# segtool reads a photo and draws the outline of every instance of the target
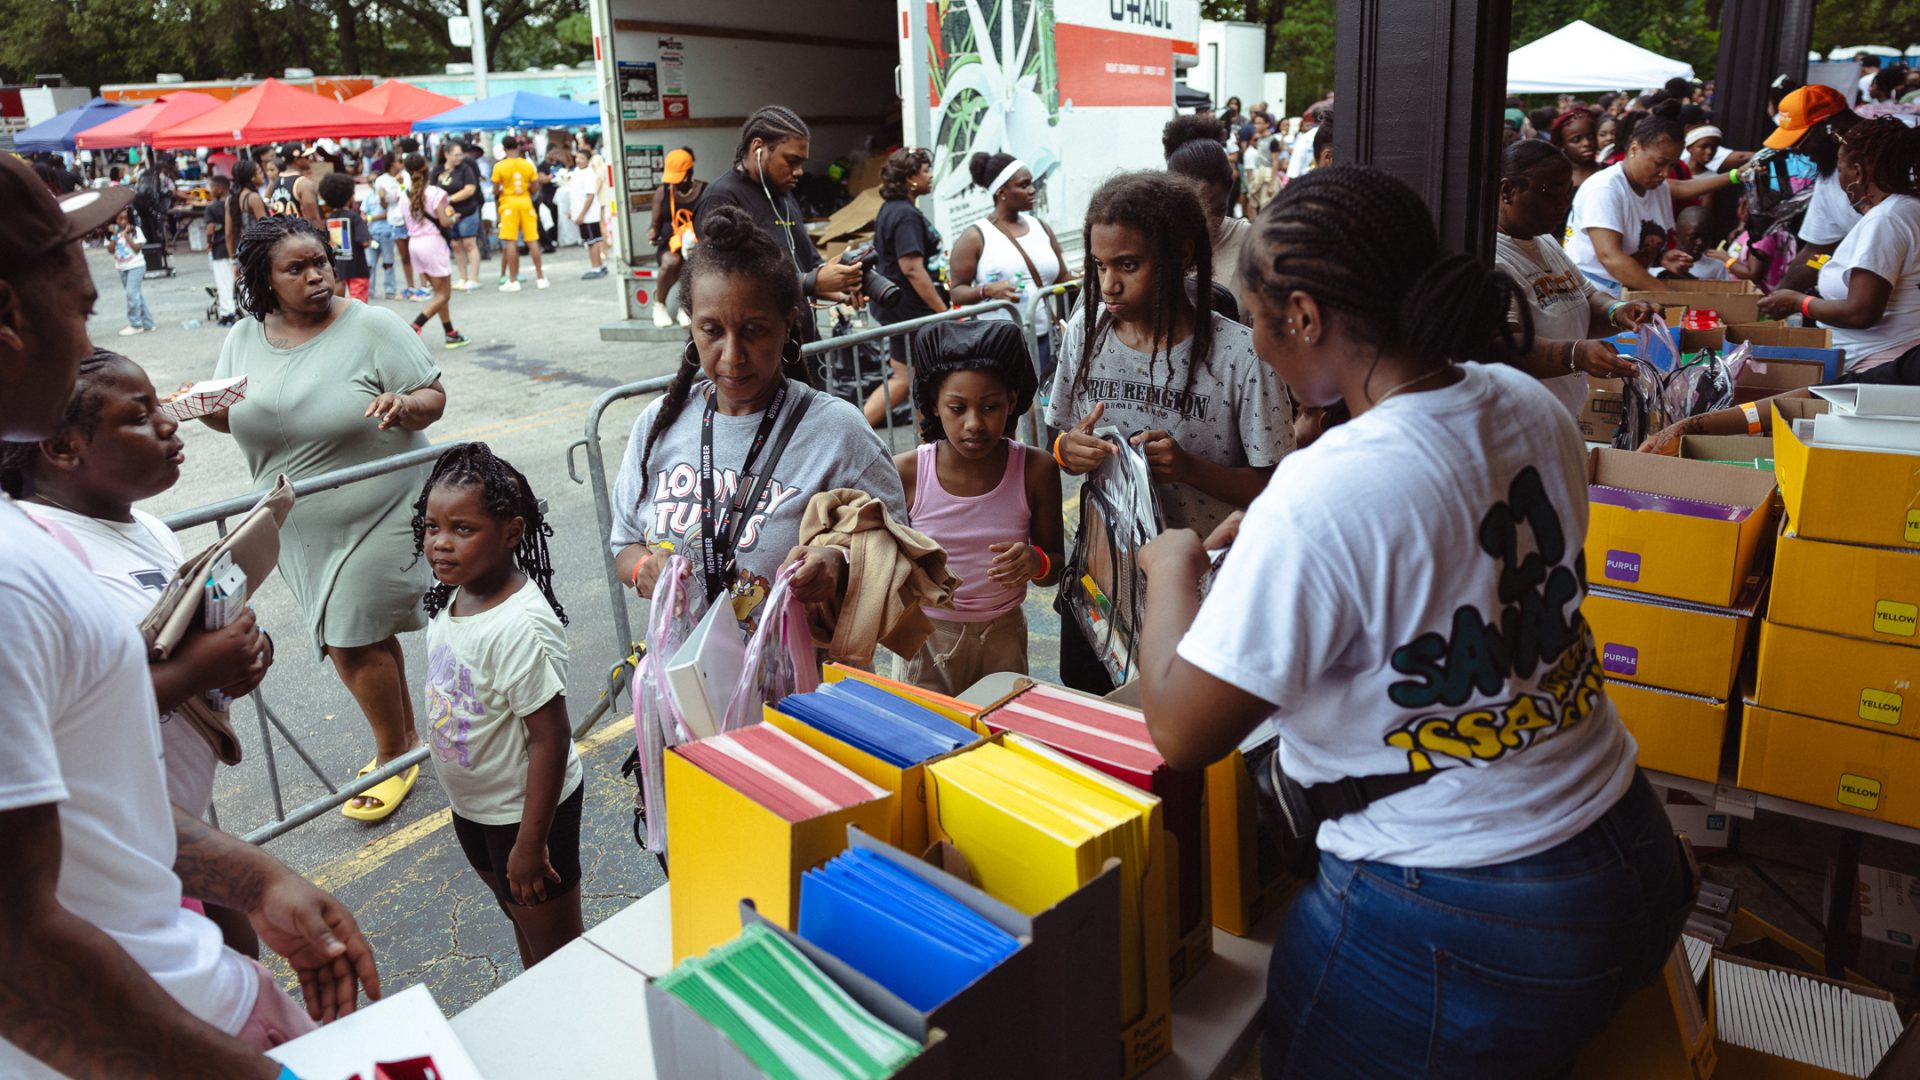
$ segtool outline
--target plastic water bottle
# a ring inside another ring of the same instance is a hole
[[[182,322],[182,328],[188,330],[194,330],[200,328],[202,324],[200,320],[196,319],[190,319]]]

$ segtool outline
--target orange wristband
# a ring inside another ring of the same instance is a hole
[[[1067,469],[1067,465],[1061,457],[1060,448],[1065,432],[1061,432],[1056,438],[1052,448],[1052,455],[1058,466],[1064,470]]]
[[[630,587],[637,588],[638,578],[641,568],[658,553],[650,548],[633,567],[630,576]]]
[[[1804,319],[1812,320],[1809,309],[1811,301],[1814,297],[1811,295],[1804,295],[1800,311]]]
[[[1050,558],[1044,550],[1036,548],[1035,550],[1042,560],[1042,569],[1037,573],[1032,576],[1031,580],[1038,582],[1050,574],[1051,567]]]
[[[1762,431],[1761,415],[1755,403],[1746,403],[1739,406],[1747,420],[1749,435],[1759,435]]]

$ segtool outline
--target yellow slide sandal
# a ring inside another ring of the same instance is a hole
[[[416,764],[404,772],[389,778],[362,793],[359,797],[376,800],[378,805],[366,807],[354,807],[351,800],[341,806],[341,813],[349,819],[366,822],[379,822],[391,815],[412,790],[418,778],[420,767]],[[364,777],[378,768],[377,758],[358,771],[357,776]]]

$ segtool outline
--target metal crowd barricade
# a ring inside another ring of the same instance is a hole
[[[274,809],[274,820],[240,837],[246,842],[257,844],[270,840],[335,808],[426,759],[427,749],[424,745],[343,786],[336,785],[267,703],[258,688],[250,696],[259,720],[262,747]],[[456,440],[295,481],[293,486],[296,497],[332,490],[436,461],[443,453],[465,443]],[[275,730],[330,794],[296,807],[291,813],[286,812],[272,734]],[[228,518],[244,515],[259,503],[263,493],[256,492],[170,515],[162,522],[176,533],[211,523],[222,537],[226,536]],[[218,828],[218,814],[209,806],[209,820]]]
[[[611,537],[614,523],[608,475],[600,428],[605,412],[617,402],[665,391],[671,384],[674,376],[660,376],[612,388],[601,394],[588,409],[583,437],[568,445],[566,453],[568,473],[575,483],[590,484],[601,538]],[[574,731],[579,738],[615,707],[629,685],[641,645],[632,628],[626,589],[615,568],[615,556],[608,542],[600,542],[616,639],[628,653],[609,672],[607,687]],[[1006,311],[1022,326],[1023,313],[1015,302],[995,300],[826,339],[804,346],[801,355],[810,357],[907,334],[933,323],[968,318],[995,311]],[[576,466],[575,451],[585,448],[588,474],[583,479]],[[887,443],[892,447],[892,408],[887,411]],[[1030,349],[1034,337],[1028,332]]]

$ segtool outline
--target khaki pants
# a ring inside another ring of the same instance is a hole
[[[944,695],[956,696],[986,676],[1005,672],[1027,674],[1027,627],[1023,609],[1017,608],[989,622],[960,622],[932,617],[933,633],[907,666],[904,681]]]

